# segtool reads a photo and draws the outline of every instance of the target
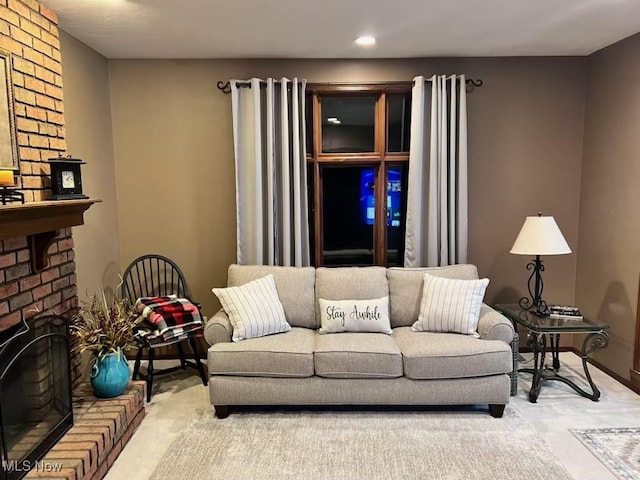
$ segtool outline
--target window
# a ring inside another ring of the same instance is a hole
[[[317,266],[375,265],[394,266],[403,264],[406,206],[406,192],[409,152],[411,85],[403,83],[390,85],[336,86],[309,85],[307,103],[307,148],[311,243],[313,264]]]
[[[348,153],[375,152],[375,112],[377,96],[364,95],[362,96],[327,97],[320,97],[322,153]]]

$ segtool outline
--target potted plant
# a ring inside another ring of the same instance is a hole
[[[114,295],[108,295],[101,287],[98,292],[93,296],[90,302],[82,302],[73,318],[71,331],[76,340],[74,350],[82,353],[86,351],[92,352],[94,356],[90,379],[95,395],[102,398],[110,398],[122,395],[130,379],[130,372],[126,357],[123,350],[135,346],[134,335],[134,327],[137,323],[136,316],[129,302]]]

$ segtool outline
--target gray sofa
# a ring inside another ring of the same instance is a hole
[[[514,371],[514,330],[510,320],[483,304],[478,327],[479,337],[449,333],[413,332],[411,326],[418,317],[424,273],[458,279],[478,279],[477,268],[472,265],[411,269],[405,268],[361,267],[329,268],[230,265],[228,273],[228,286],[238,286],[272,273],[287,320],[293,328],[288,332],[231,343],[232,325],[222,309],[206,323],[205,336],[210,345],[208,359],[210,398],[219,418],[227,417],[232,406],[247,405],[426,405],[488,404],[491,416],[501,417],[509,399]],[[319,334],[318,298],[337,300],[378,298],[389,295],[392,335],[377,333],[343,333]]]

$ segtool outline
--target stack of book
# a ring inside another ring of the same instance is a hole
[[[583,319],[583,316],[577,307],[570,306],[556,305],[550,305],[548,308],[548,315],[550,318],[567,319],[572,319],[579,320]]]

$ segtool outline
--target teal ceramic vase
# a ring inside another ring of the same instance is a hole
[[[124,391],[130,379],[130,372],[126,357],[121,351],[105,354],[95,358],[91,373],[90,380],[95,396],[102,398],[112,398],[121,395]]]

